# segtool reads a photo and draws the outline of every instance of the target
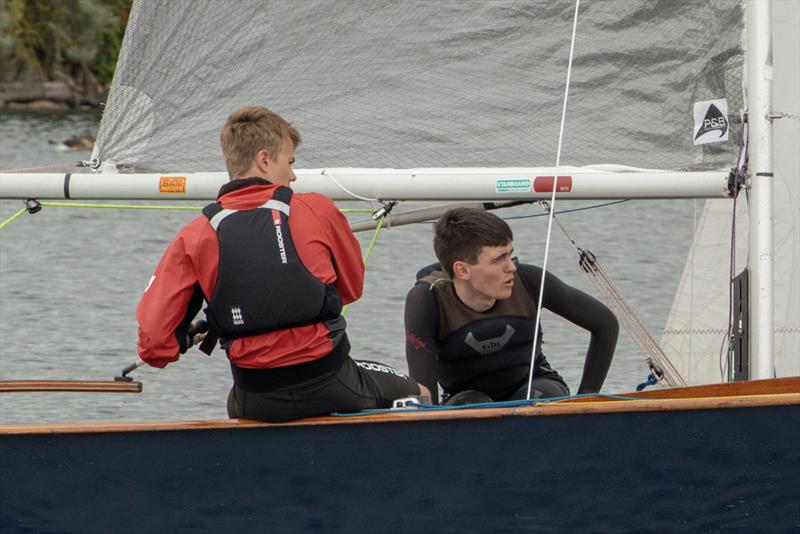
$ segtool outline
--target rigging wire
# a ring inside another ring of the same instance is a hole
[[[730,258],[729,265],[728,296],[728,316],[727,329],[721,341],[719,355],[719,362],[721,379],[723,382],[732,380],[732,372],[731,351],[732,347],[731,338],[731,334],[733,322],[734,308],[733,296],[735,281],[736,230],[736,203],[737,197],[733,197],[733,203],[731,229]],[[728,344],[727,358],[726,355],[725,347],[726,341]]]
[[[553,213],[557,188],[564,129],[570,82],[577,28],[580,0],[576,0],[568,64],[561,118],[554,176],[550,205],[550,215],[548,219],[548,227],[546,237],[545,251],[542,269],[542,276],[538,296],[536,318],[534,326],[534,335],[530,366],[526,399],[530,401],[535,360],[539,338],[539,330],[546,273],[553,218]]]
[[[554,216],[553,218],[566,238],[578,254],[580,267],[604,296],[634,340],[645,355],[646,362],[651,372],[651,378],[648,383],[653,384],[663,380],[672,387],[678,387],[688,385],[655,340],[650,333],[645,324],[623,297],[622,293],[596,259],[591,251],[580,248],[561,222]],[[543,200],[539,204],[546,204]]]
[[[566,214],[605,207],[630,201],[632,199],[624,199],[620,200],[576,208],[554,211],[554,215]],[[503,217],[504,220],[511,220],[531,218],[545,217],[549,215],[545,213],[543,214],[532,214],[516,216]]]
[[[735,269],[736,253],[736,211],[738,195],[745,182],[749,166],[749,123],[748,112],[743,112],[742,117],[742,134],[740,142],[740,149],[736,167],[731,169],[728,178],[728,191],[733,201],[732,212],[730,254],[729,267],[728,302],[728,323],[726,332],[720,345],[719,362],[722,381],[733,379],[733,345],[731,336],[734,326],[734,289],[736,281]],[[727,359],[724,349],[726,341],[728,344]]]

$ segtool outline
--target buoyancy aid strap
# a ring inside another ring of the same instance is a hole
[[[227,217],[233,214],[238,212],[239,210],[226,209],[222,209],[217,213],[213,217],[209,218],[209,222],[216,232],[220,223]]]
[[[290,206],[286,203],[278,200],[272,199],[258,207],[260,208],[277,210],[283,213],[288,217],[290,213]]]
[[[292,195],[291,189],[282,186],[277,188],[272,198],[260,206],[254,209],[267,209],[276,210],[288,217],[290,213],[290,202]],[[209,223],[216,231],[223,220],[229,216],[240,211],[233,209],[223,208],[219,203],[215,202],[208,205],[202,210],[204,215],[209,219]]]

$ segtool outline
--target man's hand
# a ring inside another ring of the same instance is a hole
[[[206,336],[208,331],[208,323],[204,320],[200,320],[190,325],[187,334],[187,349],[197,344],[201,343]]]

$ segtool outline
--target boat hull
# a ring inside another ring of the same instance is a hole
[[[772,402],[762,406],[732,403],[712,408],[664,409],[662,400],[563,406],[548,413],[546,408],[470,410],[457,415],[441,413],[335,418],[286,425],[234,424],[178,430],[155,429],[40,433],[5,433],[0,440],[2,502],[0,508],[0,531],[26,530],[72,532],[246,531],[443,532],[775,531],[788,531],[800,527],[800,449],[797,445],[800,407],[796,398],[787,404]]]

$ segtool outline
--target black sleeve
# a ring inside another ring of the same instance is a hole
[[[619,328],[618,322],[612,311],[600,301],[578,289],[570,286],[548,271],[545,280],[543,307],[590,332],[591,337],[586,356],[583,373],[578,393],[598,393],[605,379],[612,360],[618,336]],[[518,268],[521,276],[527,287],[534,295],[538,295],[540,287],[542,274],[541,268],[531,265],[519,264]]]
[[[407,294],[404,314],[407,362],[410,376],[419,383],[425,386],[430,390],[433,404],[438,403],[439,399],[438,388],[436,334],[438,315],[434,296],[426,284],[417,284]]]

